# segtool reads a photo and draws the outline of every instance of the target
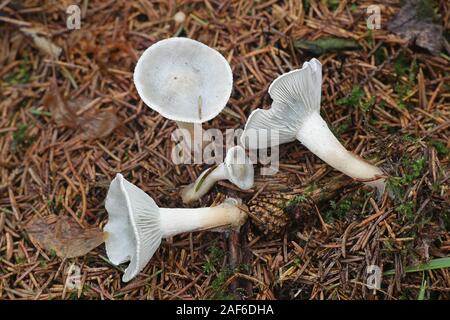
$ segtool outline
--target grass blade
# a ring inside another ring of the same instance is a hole
[[[431,260],[429,262],[417,265],[418,266],[411,266],[406,268],[405,271],[406,273],[415,272],[438,269],[446,268],[450,268],[450,257],[446,257],[444,258],[439,258]],[[384,272],[384,275],[392,275],[396,272],[395,271],[394,269]]]
[[[423,278],[422,283],[418,296],[417,300],[425,300],[425,296],[427,284],[427,279],[426,281],[425,276],[423,273]]]

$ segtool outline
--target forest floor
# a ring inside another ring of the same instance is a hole
[[[448,53],[434,54],[407,46],[403,38],[387,30],[387,23],[402,6],[396,0],[381,5],[381,29],[368,30],[366,9],[370,1],[180,1],[81,1],[81,30],[68,30],[66,8],[75,1],[9,1],[0,2],[0,299],[428,299],[450,299],[449,236],[450,215],[449,194],[450,59]],[[299,67],[315,55],[323,64],[322,116],[345,147],[384,169],[388,176],[388,188],[392,195],[377,199],[374,191],[332,169],[296,141],[279,147],[279,172],[272,176],[262,176],[255,165],[255,187],[245,192],[224,181],[194,206],[209,206],[228,196],[239,196],[250,209],[250,218],[240,232],[223,233],[199,232],[166,239],[143,271],[129,283],[120,282],[125,265],[113,266],[107,259],[104,244],[77,258],[62,258],[32,242],[25,228],[35,217],[64,216],[83,227],[103,228],[108,219],[103,202],[110,182],[118,172],[153,197],[160,207],[184,207],[179,194],[180,186],[193,182],[208,165],[175,165],[171,160],[175,123],[160,116],[141,102],[133,83],[133,69],[141,52],[156,41],[173,36],[191,37],[216,49],[230,62],[234,78],[233,93],[226,108],[216,118],[204,124],[204,128],[234,129],[243,128],[250,113],[257,108],[269,109],[271,102],[267,89],[279,74]],[[273,220],[258,216],[264,199],[279,194],[297,195]],[[316,49],[314,40],[326,38],[348,39],[347,48]],[[77,266],[81,273],[81,285],[76,291],[65,286],[68,268]],[[443,28],[449,30],[450,2],[436,3]],[[381,272],[381,286],[372,290],[366,286],[372,269]],[[174,15],[181,10],[186,18],[175,22]]]

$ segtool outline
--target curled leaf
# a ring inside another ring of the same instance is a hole
[[[91,139],[102,138],[109,135],[119,124],[119,121],[115,113],[111,110],[104,110],[97,113],[92,114],[88,114],[83,117],[83,122],[81,126],[83,130],[81,134],[82,139],[86,140]]]
[[[431,1],[425,0],[407,0],[398,13],[392,18],[388,25],[388,29],[402,37],[411,44],[415,44],[419,47],[427,49],[433,54],[437,54],[441,51],[443,42],[442,27],[434,22],[435,13]]]
[[[85,255],[105,241],[105,234],[97,228],[93,228],[83,229],[69,217],[52,215],[47,217],[33,219],[25,228],[32,242],[44,249],[51,252],[55,252],[58,257],[65,258],[71,258]]]
[[[34,44],[41,52],[50,56],[55,59],[58,59],[62,51],[62,48],[61,48],[46,38],[38,35],[38,31],[34,29],[28,28],[22,28],[21,30],[32,38],[34,42]]]
[[[70,127],[76,127],[77,123],[77,117],[75,111],[67,103],[60,93],[55,79],[50,83],[50,87],[43,99],[42,104],[48,107],[51,113],[54,120],[58,125],[62,125]]]
[[[351,39],[337,38],[322,38],[317,40],[309,41],[305,40],[305,41],[301,40],[295,41],[294,45],[295,47],[311,53],[317,56],[321,55],[327,52],[334,52],[352,50],[357,50],[361,48],[357,42]]]
[[[53,79],[50,85],[50,89],[44,97],[42,101],[43,105],[49,108],[53,118],[56,124],[76,129],[79,129],[81,138],[85,140],[90,139],[95,139],[104,137],[110,134],[119,124],[119,120],[115,113],[110,109],[96,110],[92,110],[85,112],[80,115],[77,114],[77,109],[90,103],[90,99],[86,97],[80,96],[74,100],[68,101],[61,95],[55,79]]]

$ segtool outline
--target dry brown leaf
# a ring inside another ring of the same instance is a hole
[[[115,113],[111,110],[104,110],[92,114],[88,114],[83,117],[82,129],[83,129],[81,137],[86,140],[91,139],[101,138],[106,136],[110,134],[118,125],[119,121]]]
[[[77,223],[67,216],[59,216],[54,215],[46,217],[33,219],[25,228],[32,242],[44,249],[50,251],[54,251],[56,255],[62,258],[71,258],[85,255],[105,241],[104,233],[96,228],[82,229]]]
[[[50,89],[44,97],[42,103],[44,106],[48,107],[56,124],[72,128],[79,128],[81,133],[81,138],[85,140],[90,139],[102,138],[110,134],[119,124],[119,120],[112,109],[100,110],[92,110],[77,116],[76,109],[89,103],[90,99],[85,97],[81,96],[72,101],[68,102],[61,94],[59,90],[55,79],[53,79],[50,85]]]
[[[62,50],[63,49],[56,45],[51,41],[44,37],[38,35],[39,31],[31,28],[22,28],[21,30],[32,38],[36,47],[42,52],[50,56],[55,59],[58,59],[62,51]]]
[[[59,90],[55,79],[53,79],[50,84],[50,87],[43,99],[42,104],[43,105],[48,107],[50,111],[55,122],[60,125],[71,127],[76,127],[78,121],[77,116],[74,110],[70,108],[65,99],[61,95]]]
[[[433,10],[432,3],[427,0],[407,0],[398,13],[391,19],[388,25],[389,30],[401,36],[411,44],[415,44],[419,47],[427,49],[432,53],[436,55],[440,53],[443,43],[442,28],[443,27],[433,22],[434,11]]]

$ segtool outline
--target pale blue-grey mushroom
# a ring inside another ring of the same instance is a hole
[[[224,180],[228,180],[241,189],[246,190],[250,189],[254,183],[254,169],[251,160],[247,157],[244,149],[240,146],[234,146],[228,150],[225,161],[214,168],[210,168],[206,170],[199,176],[195,182],[183,188],[181,194],[184,203],[189,203],[199,199],[207,193],[217,181]]]
[[[333,134],[320,114],[321,91],[322,77],[322,65],[316,58],[304,63],[302,68],[285,73],[273,81],[269,88],[269,94],[273,100],[271,108],[267,110],[257,109],[252,112],[246,124],[242,138],[242,144],[250,147],[246,137],[250,135],[252,130],[265,130],[269,129],[278,131],[277,139],[270,140],[271,135],[269,135],[268,146],[285,143],[298,140],[312,152],[329,165],[349,176],[364,182],[369,185],[377,188],[379,196],[384,193],[385,185],[384,174],[380,168],[367,162],[360,157],[348,151]]]
[[[153,199],[142,190],[125,179],[121,174],[117,174],[111,183],[106,197],[105,206],[108,213],[108,221],[104,228],[106,235],[105,245],[108,259],[115,265],[130,261],[122,278],[123,282],[128,282],[138,274],[150,260],[158,248],[162,239],[182,233],[213,229],[238,228],[246,221],[247,213],[241,209],[239,200],[230,198],[226,199],[220,206],[190,209],[186,208],[159,208]]]
[[[162,40],[152,45],[143,52],[136,65],[133,77],[138,94],[148,107],[156,111],[166,118],[177,122],[180,129],[188,130],[193,143],[194,135],[194,124],[200,124],[214,118],[222,111],[229,99],[232,91],[233,77],[231,68],[227,60],[216,50],[198,41],[181,37],[175,37]],[[195,143],[201,144],[201,136],[196,138]],[[201,124],[199,134],[202,135]]]

